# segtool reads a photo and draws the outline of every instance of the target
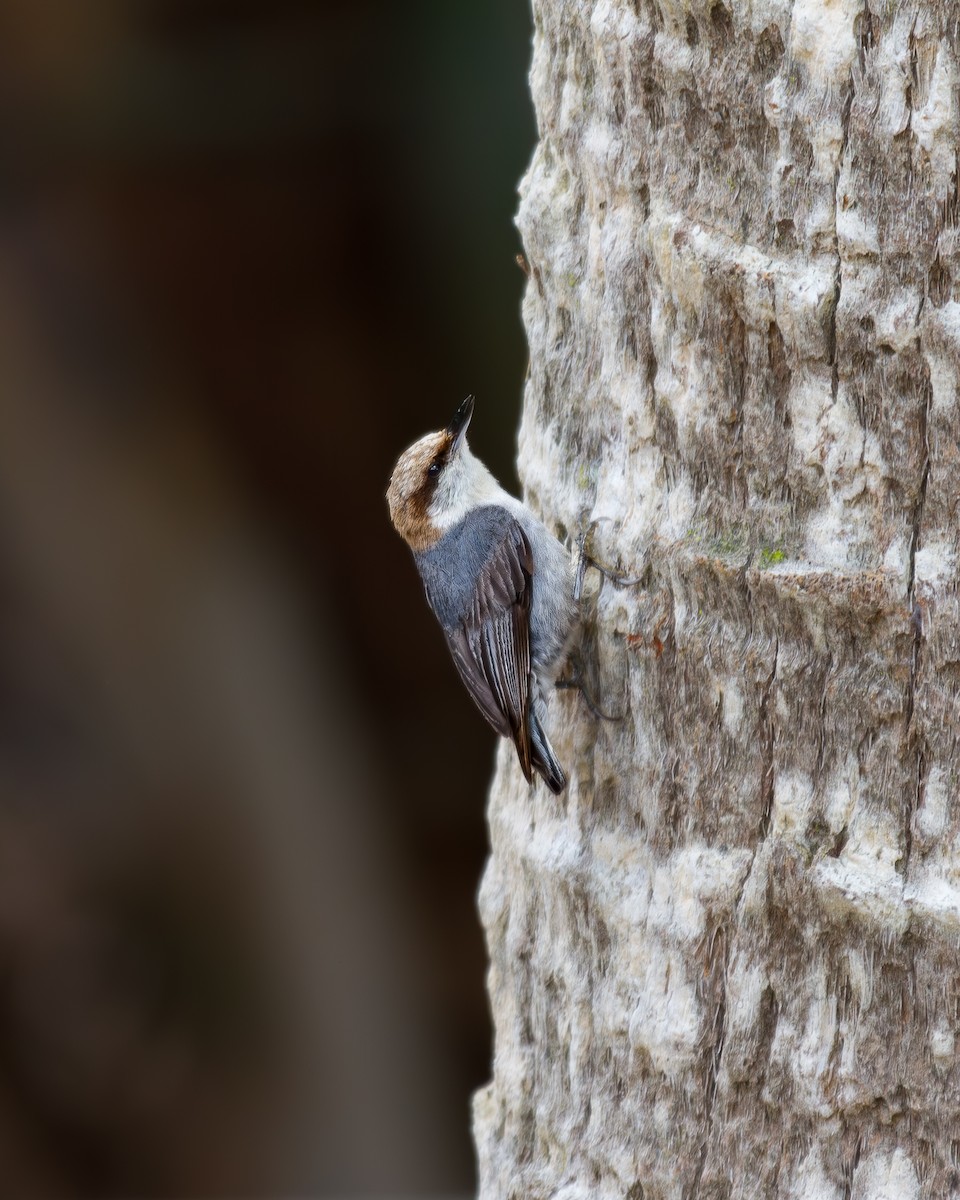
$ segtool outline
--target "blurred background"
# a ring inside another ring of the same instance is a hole
[[[524,366],[514,193],[535,141],[526,81],[531,26],[526,0],[419,0],[338,6],[296,0],[4,0],[0,16],[0,1195],[17,1197],[467,1195],[475,1186],[468,1097],[490,1074],[490,1036],[475,896],[487,847],[483,811],[495,742],[458,683],[406,549],[389,526],[384,493],[395,456],[417,436],[446,422],[467,392],[478,396],[471,444],[510,487]]]

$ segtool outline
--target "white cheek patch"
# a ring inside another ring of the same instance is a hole
[[[453,527],[470,512],[477,507],[510,499],[483,464],[473,456],[464,441],[456,458],[449,463],[442,473],[435,494],[428,511],[428,516],[437,529],[443,532]]]
[[[445,529],[450,527],[463,517],[467,510],[464,500],[465,492],[462,461],[458,460],[448,465],[442,473],[428,511],[431,520],[438,528]]]

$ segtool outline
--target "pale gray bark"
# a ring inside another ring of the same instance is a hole
[[[940,1197],[960,1193],[960,1083],[955,1040],[960,1011],[960,807],[956,802],[960,607],[957,593],[960,327],[957,293],[958,12],[953,0],[906,5],[823,0],[678,4],[670,0],[536,0],[532,87],[541,138],[522,190],[520,225],[532,273],[523,310],[532,353],[519,457],[527,494],[559,532],[599,519],[597,554],[644,578],[637,588],[603,586],[588,612],[585,661],[605,706],[627,712],[623,723],[599,723],[568,693],[552,704],[551,733],[572,780],[562,800],[526,787],[509,752],[502,753],[490,805],[492,856],[481,890],[496,1041],[493,1082],[475,1100],[483,1200],[544,1197]]]

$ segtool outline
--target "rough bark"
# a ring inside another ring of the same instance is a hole
[[[596,520],[598,556],[644,578],[634,589],[604,583],[587,609],[584,659],[605,705],[627,713],[622,723],[597,723],[572,694],[557,696],[550,717],[572,783],[561,800],[525,785],[509,753],[502,753],[489,807],[492,855],[481,890],[496,1044],[493,1081],[475,1100],[482,1198],[944,1197],[960,1189],[960,1077],[954,1040],[960,1015],[960,808],[956,802],[960,609],[957,593],[960,329],[958,223],[958,12],[953,0],[908,5],[827,0],[675,4],[672,0],[536,0],[532,86],[541,137],[522,189],[520,224],[531,274],[523,310],[531,351],[519,461],[528,496],[561,534]]]

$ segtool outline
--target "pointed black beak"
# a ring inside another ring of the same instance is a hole
[[[446,431],[453,439],[450,451],[451,455],[455,455],[464,439],[473,413],[474,405],[474,398],[471,394],[462,402],[455,414]]]

